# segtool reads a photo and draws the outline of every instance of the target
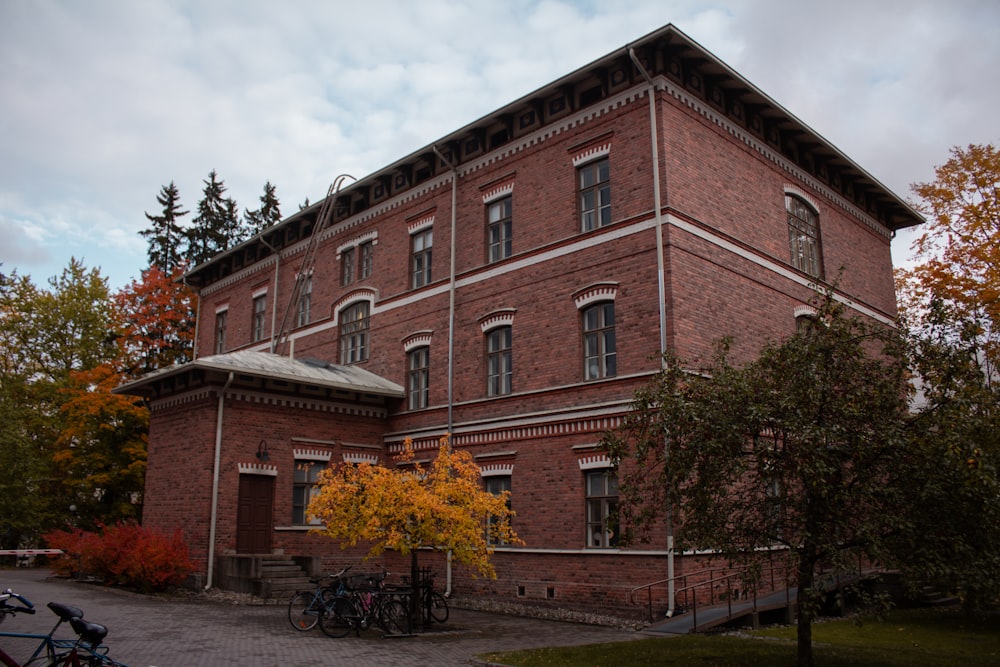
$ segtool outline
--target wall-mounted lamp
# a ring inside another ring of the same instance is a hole
[[[261,440],[258,446],[258,449],[256,453],[256,457],[260,460],[264,462],[269,461],[269,454],[266,441],[265,440]]]

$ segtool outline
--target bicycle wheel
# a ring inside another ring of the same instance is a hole
[[[407,606],[397,599],[387,599],[381,604],[377,620],[380,627],[389,635],[397,635],[408,634],[409,623]]]
[[[299,631],[308,631],[315,627],[319,621],[321,608],[320,603],[314,592],[298,592],[291,599],[288,606],[288,618],[293,628]]]
[[[430,592],[427,597],[427,611],[433,621],[440,623],[444,623],[448,620],[449,614],[449,610],[446,599],[440,594],[436,592]]]
[[[332,601],[324,605],[319,620],[319,626],[323,633],[332,638],[344,637],[353,628],[355,620],[359,618],[358,610],[352,600],[346,596],[336,596]]]

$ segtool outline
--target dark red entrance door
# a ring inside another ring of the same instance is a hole
[[[267,554],[271,552],[274,478],[270,476],[256,475],[240,475],[238,498],[238,509],[236,539],[237,553]]]

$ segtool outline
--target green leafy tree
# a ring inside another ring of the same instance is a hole
[[[910,332],[915,353],[913,367],[921,391],[912,423],[911,470],[907,491],[908,505],[915,510],[895,544],[896,561],[913,586],[932,584],[940,590],[959,594],[968,613],[981,613],[1000,602],[1000,411],[1000,392],[984,370],[977,353],[976,328],[960,321],[945,303],[935,299],[922,313],[921,328]]]
[[[139,233],[149,240],[148,257],[150,266],[156,266],[168,275],[173,275],[180,266],[184,255],[185,231],[179,220],[190,212],[181,209],[179,191],[173,181],[168,185],[162,187],[157,199],[162,208],[159,215],[144,214],[152,225]]]
[[[255,235],[281,221],[280,203],[276,195],[276,187],[268,180],[263,187],[264,191],[260,198],[260,208],[253,211],[245,210],[245,226],[249,236]]]
[[[89,271],[75,258],[59,277],[51,278],[48,289],[37,287],[28,276],[6,275],[0,283],[0,389],[3,419],[0,423],[0,458],[11,473],[2,483],[14,486],[0,494],[0,528],[5,543],[22,546],[32,544],[40,533],[66,520],[70,504],[63,495],[66,471],[55,464],[61,446],[60,439],[66,425],[63,410],[76,373],[88,372],[115,359],[118,352],[118,327],[110,307],[107,283],[97,269]]]
[[[734,564],[754,566],[776,546],[785,548],[796,574],[797,598],[798,665],[812,666],[812,623],[816,615],[820,566],[856,570],[860,556],[879,561],[906,518],[899,479],[907,464],[905,357],[899,338],[891,330],[847,317],[829,295],[817,300],[813,323],[784,341],[767,344],[757,359],[738,367],[732,364],[724,342],[710,367],[691,372],[677,359],[668,358],[665,370],[635,395],[634,410],[619,430],[607,433],[602,443],[621,470],[622,522],[634,539],[659,520],[668,505],[678,510],[677,546],[715,550]]]

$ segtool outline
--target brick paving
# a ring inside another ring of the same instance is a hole
[[[57,619],[45,605],[52,600],[82,608],[86,619],[109,626],[106,642],[112,657],[133,667],[213,667],[231,665],[331,665],[415,667],[477,664],[474,656],[488,652],[630,640],[642,637],[639,632],[574,623],[518,617],[452,608],[448,624],[414,637],[386,638],[373,631],[338,639],[327,638],[318,628],[301,634],[290,627],[284,605],[239,605],[204,599],[164,599],[51,578],[47,569],[0,570],[0,590],[10,588],[31,600],[39,611],[34,615],[19,615],[4,622],[0,629],[5,632],[47,632]],[[21,660],[34,648],[21,640],[0,638],[5,650]],[[64,625],[56,636],[71,636],[71,630]]]

